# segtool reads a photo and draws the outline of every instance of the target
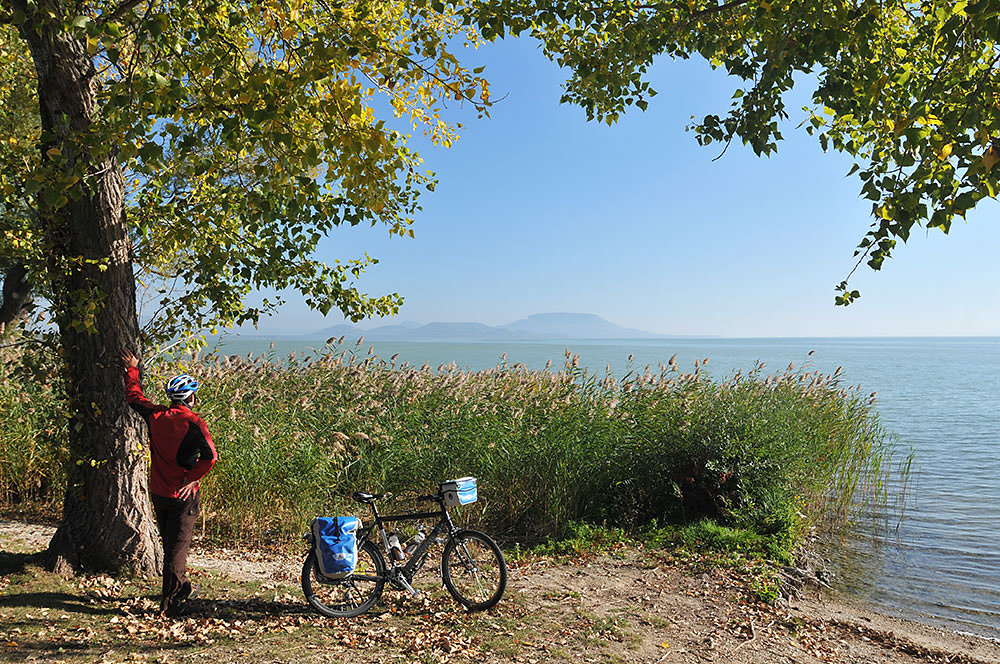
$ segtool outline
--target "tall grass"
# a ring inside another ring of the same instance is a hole
[[[417,368],[334,347],[313,358],[210,358],[186,362],[182,368],[201,379],[198,407],[213,434],[221,459],[203,483],[206,533],[224,540],[265,541],[297,535],[313,515],[341,513],[367,514],[348,497],[356,490],[391,491],[399,497],[431,491],[442,481],[466,474],[479,477],[480,501],[463,509],[462,521],[475,523],[502,537],[529,541],[559,533],[569,522],[582,521],[635,528],[651,521],[694,522],[704,518],[792,542],[803,526],[823,518],[842,524],[851,517],[859,499],[877,499],[889,470],[890,448],[866,395],[840,387],[838,376],[791,369],[767,376],[760,368],[715,382],[698,366],[692,374],[680,371],[675,362],[620,378],[581,370],[572,354],[561,371],[536,371],[504,363],[487,371],[469,372],[450,366]],[[0,460],[5,470],[0,486],[24,484],[21,470],[5,472],[18,446],[52,447],[55,422],[24,418],[15,437],[8,433],[8,406],[16,390],[8,378],[1,388]],[[144,382],[151,397],[176,365],[161,365],[148,370]],[[30,495],[4,490],[4,501]],[[44,456],[55,468],[59,454]]]
[[[61,503],[66,479],[65,467],[68,457],[66,419],[63,415],[60,380],[50,356],[37,351],[31,340],[12,335],[0,337],[0,507],[22,505],[51,512]]]

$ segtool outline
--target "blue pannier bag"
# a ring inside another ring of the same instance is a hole
[[[323,576],[331,578],[343,578],[353,573],[357,560],[357,532],[361,527],[361,521],[356,517],[317,517],[312,521],[311,528],[314,537],[319,571]]]

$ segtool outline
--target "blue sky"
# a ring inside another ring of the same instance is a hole
[[[463,122],[462,139],[449,150],[422,147],[423,158],[440,179],[436,191],[423,196],[423,209],[414,222],[415,239],[388,238],[383,228],[339,229],[321,245],[319,257],[328,261],[369,254],[381,260],[358,283],[371,295],[398,291],[406,300],[397,320],[508,323],[533,313],[562,311],[594,313],[620,325],[669,334],[754,336],[1000,335],[1000,294],[994,248],[1000,245],[997,203],[989,201],[949,234],[918,231],[877,274],[862,266],[851,281],[863,297],[848,308],[833,306],[833,286],[851,271],[853,249],[870,224],[869,203],[858,198],[859,181],[844,177],[852,162],[837,154],[823,154],[816,140],[793,128],[802,117],[795,103],[777,155],[763,160],[736,143],[716,162],[719,147],[701,148],[686,129],[691,116],[725,112],[736,83],[701,61],[661,61],[649,76],[658,93],[645,113],[634,109],[613,127],[587,121],[581,108],[558,103],[564,76],[528,39],[497,43],[470,55],[468,65],[485,64],[496,104],[489,119],[477,120],[471,109],[454,108],[453,119]],[[342,322],[336,313],[324,319],[289,295],[281,315],[261,322],[260,333],[295,334]]]

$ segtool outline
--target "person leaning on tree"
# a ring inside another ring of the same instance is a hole
[[[200,503],[199,480],[207,474],[217,459],[217,453],[204,420],[191,410],[199,383],[186,374],[174,376],[166,383],[165,390],[172,403],[168,406],[153,403],[143,393],[139,381],[138,358],[129,351],[123,351],[122,358],[126,368],[125,381],[127,402],[147,423],[150,435],[151,461],[150,493],[157,522],[163,542],[164,554],[162,596],[160,610],[164,615],[175,616],[181,614],[183,602],[192,596],[192,586],[186,575],[186,562]]]

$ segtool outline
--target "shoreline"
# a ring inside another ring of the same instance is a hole
[[[922,615],[915,611],[910,613],[897,605],[880,605],[876,600],[851,591],[836,581],[840,577],[845,559],[835,553],[845,543],[835,544],[829,539],[819,537],[802,544],[796,554],[797,562],[803,569],[795,570],[804,573],[797,586],[793,586],[793,594],[803,591],[803,586],[809,587],[818,609],[825,603],[836,608],[838,617],[854,616],[868,624],[883,624],[917,635],[927,632],[963,638],[967,637],[1000,647],[1000,625],[994,627],[972,623],[964,630],[956,626],[960,621],[944,616]],[[948,605],[940,604],[943,609],[953,608]]]
[[[883,612],[869,602],[836,590],[832,591],[827,590],[815,597],[802,597],[790,602],[790,608],[816,618],[844,625],[849,629],[857,629],[867,633],[870,638],[891,638],[908,649],[925,654],[944,654],[961,653],[983,662],[1000,662],[1000,639],[975,633],[953,630],[943,626]]]

